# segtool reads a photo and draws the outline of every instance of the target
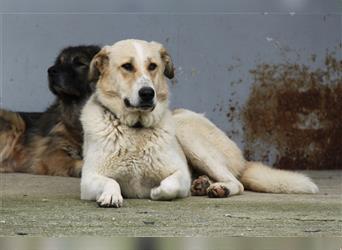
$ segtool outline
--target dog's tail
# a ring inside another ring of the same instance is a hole
[[[17,170],[18,166],[17,161],[18,155],[22,149],[22,144],[21,142],[26,129],[25,121],[22,118],[18,113],[13,112],[0,109],[0,172],[13,172]]]
[[[300,173],[293,172],[284,170],[276,169],[269,167],[259,162],[247,162],[245,171],[242,174],[240,179],[246,189],[253,191],[259,192],[274,193],[317,193],[319,190],[315,183],[308,177]]]

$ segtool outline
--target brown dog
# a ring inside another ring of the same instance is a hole
[[[52,92],[57,98],[54,102],[41,116],[30,124],[30,120],[21,114],[0,109],[0,172],[22,172],[47,175],[72,176],[76,177],[80,176],[82,164],[82,149],[83,137],[81,125],[79,119],[80,112],[85,102],[93,91],[94,85],[88,78],[89,65],[93,57],[100,49],[98,46],[77,46],[63,49],[57,58],[54,65],[48,69],[49,87]]]

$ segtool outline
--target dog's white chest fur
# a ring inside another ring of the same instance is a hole
[[[117,134],[116,138],[112,141],[112,147],[111,151],[105,159],[103,167],[97,170],[98,173],[114,179],[120,184],[122,194],[126,197],[149,198],[151,188],[158,186],[162,180],[173,173],[176,169],[165,165],[165,159],[171,157],[166,145],[172,142],[174,135],[160,129],[131,128],[120,125],[112,131]]]
[[[96,159],[103,162],[96,165],[95,170],[97,174],[109,177],[117,181],[121,188],[121,192],[124,197],[133,198],[150,198],[151,189],[159,186],[162,180],[171,175],[179,169],[187,168],[186,159],[176,140],[172,115],[170,114],[168,110],[161,122],[155,128],[133,128],[120,124],[119,120],[111,113],[95,102],[90,101],[84,111],[83,118],[83,122],[85,129],[85,158],[90,157],[93,153],[89,151],[95,150],[95,154],[101,153],[103,157]],[[88,169],[84,169],[86,173]],[[96,150],[93,146],[96,145]]]

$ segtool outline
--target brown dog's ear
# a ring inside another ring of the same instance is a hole
[[[172,79],[174,77],[175,73],[175,71],[171,56],[170,56],[167,51],[163,46],[160,51],[160,54],[163,61],[165,65],[164,74],[167,78]]]
[[[95,55],[90,64],[89,72],[88,76],[89,80],[93,82],[97,82],[100,76],[105,70],[109,63],[109,60],[108,53],[105,47],[104,47],[100,52]]]

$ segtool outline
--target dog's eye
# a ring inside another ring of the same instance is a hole
[[[155,70],[157,68],[157,64],[153,63],[150,63],[148,66],[148,70],[151,71]]]
[[[121,66],[121,67],[130,72],[132,72],[134,69],[133,65],[130,63],[126,63],[122,65]]]
[[[79,66],[88,66],[87,63],[86,63],[79,58],[77,57],[75,57],[72,62],[73,62],[74,65]]]

